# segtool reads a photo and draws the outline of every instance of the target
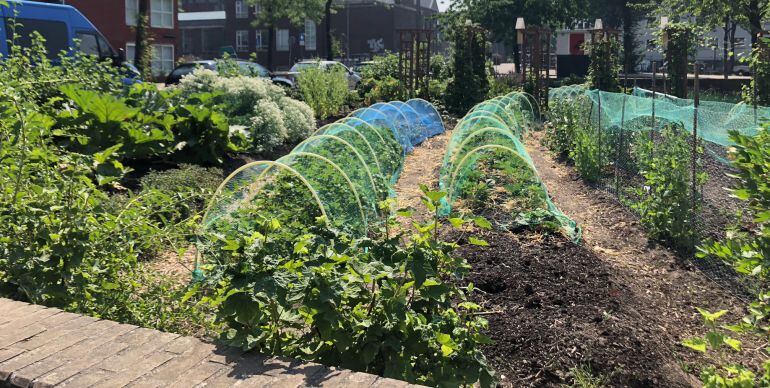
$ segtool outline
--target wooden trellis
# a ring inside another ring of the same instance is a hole
[[[418,89],[423,88],[427,88],[430,72],[430,61],[432,41],[434,30],[426,29],[406,29],[404,30],[398,30],[400,43],[399,60],[399,78],[402,86],[404,87],[410,98],[414,97]]]

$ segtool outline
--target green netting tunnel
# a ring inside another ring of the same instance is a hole
[[[254,162],[241,167],[227,177],[210,200],[201,225],[202,232],[215,232],[221,228],[243,228],[247,233],[249,223],[258,218],[268,219],[282,217],[284,222],[309,225],[322,215],[329,226],[360,236],[365,234],[370,226],[380,222],[384,215],[380,214],[379,203],[393,193],[391,186],[397,179],[402,168],[405,155],[421,142],[430,137],[444,132],[443,121],[434,107],[424,100],[415,99],[405,102],[380,103],[353,112],[347,117],[321,128],[286,155],[275,161]]]
[[[493,214],[481,214],[492,220],[499,227],[504,228],[513,224],[554,222],[576,243],[581,239],[581,231],[574,222],[563,214],[553,203],[540,179],[532,161],[521,140],[531,126],[536,116],[528,97],[519,92],[489,100],[475,106],[456,126],[445,153],[438,186],[449,193],[440,210],[442,215],[450,215],[453,207],[459,204],[475,212],[488,210],[491,204],[494,209]]]

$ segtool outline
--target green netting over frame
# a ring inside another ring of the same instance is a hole
[[[363,236],[371,225],[382,221],[378,203],[394,193],[391,187],[400,173],[406,153],[426,138],[445,132],[443,122],[434,107],[422,99],[405,102],[381,103],[355,111],[347,117],[319,129],[310,137],[295,147],[290,153],[274,162],[254,162],[241,167],[225,179],[213,196],[203,217],[202,231],[215,231],[225,223],[228,227],[246,225],[255,218],[278,219],[290,223],[311,224],[318,217],[323,216],[328,225]]]
[[[701,101],[696,111],[693,100],[677,98],[673,96],[656,93],[656,98],[652,99],[652,92],[634,87],[632,95],[594,90],[589,90],[584,86],[569,86],[553,89],[549,93],[549,99],[554,101],[566,99],[575,101],[580,96],[587,96],[592,108],[592,121],[595,125],[600,118],[602,128],[619,127],[634,130],[634,126],[626,126],[625,124],[641,118],[656,117],[656,121],[681,123],[688,132],[692,133],[694,116],[697,110],[698,137],[721,146],[731,146],[728,131],[733,130],[749,136],[755,135],[760,122],[764,119],[770,118],[770,107],[757,107],[756,116],[753,106],[742,103],[735,104],[711,101]],[[598,116],[598,107],[601,102],[601,117]]]
[[[447,201],[442,204],[441,214],[447,216],[458,202],[472,211],[489,211],[490,203],[496,209],[490,214],[481,214],[491,219],[499,227],[506,227],[513,224],[538,224],[554,222],[576,243],[581,239],[581,232],[576,223],[564,215],[551,201],[546,188],[541,181],[530,157],[521,141],[521,137],[532,124],[535,116],[527,98],[522,94],[513,94],[483,102],[475,107],[457,124],[447,147],[440,175],[439,186],[448,193]]]

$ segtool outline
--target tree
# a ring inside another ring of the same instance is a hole
[[[533,26],[538,25],[556,28],[569,24],[587,15],[586,11],[590,0],[455,0],[445,14],[441,16],[441,23],[446,33],[451,35],[451,31],[455,26],[464,24],[468,20],[488,30],[496,41],[501,41],[514,48],[514,60],[518,68],[520,63],[519,53],[516,36],[515,24],[517,17],[523,17],[527,25]]]
[[[259,6],[262,11],[257,14],[256,25],[263,25],[268,28],[268,49],[267,66],[270,70],[274,70],[273,63],[273,54],[276,42],[275,35],[275,28],[277,22],[283,19],[288,19],[291,24],[295,26],[303,25],[304,21],[308,19],[318,22],[325,14],[325,7],[327,0],[247,0],[248,4]]]
[[[591,4],[591,8],[590,13],[591,19],[601,18],[606,26],[617,28],[622,28],[623,32],[622,40],[623,52],[623,68],[629,72],[633,72],[641,57],[638,51],[638,44],[636,37],[635,30],[640,20],[647,15],[651,0],[590,0]]]

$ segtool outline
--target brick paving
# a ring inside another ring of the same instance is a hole
[[[198,339],[70,313],[56,309],[0,298],[0,387],[33,387],[38,388],[59,386],[78,387],[263,387],[295,387],[320,386],[398,388],[414,386],[401,381],[284,358],[268,357],[252,353],[245,353],[238,349],[204,342]]]

